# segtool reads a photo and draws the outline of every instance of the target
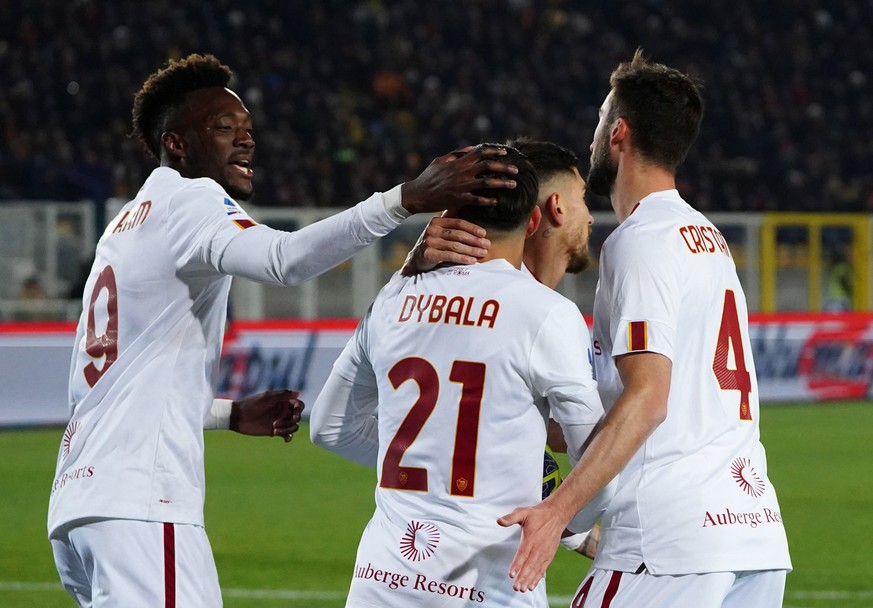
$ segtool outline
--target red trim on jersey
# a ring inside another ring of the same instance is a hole
[[[639,200],[634,206],[631,211],[629,215],[629,216],[633,214],[637,209],[640,205],[640,204]]]
[[[570,608],[584,608],[585,602],[593,582],[593,575],[587,578],[587,579],[580,588],[573,600]]]
[[[174,525],[171,523],[163,523],[164,549],[164,564],[165,608],[175,608],[176,604],[176,580],[175,557],[175,542]]]
[[[257,225],[254,221],[247,219],[233,219],[232,221],[239,227],[243,230]]]
[[[612,574],[606,590],[604,594],[603,601],[600,608],[610,608],[611,604],[617,593],[621,577],[623,573],[619,571],[614,571]]]
[[[647,321],[632,321],[628,323],[628,351],[642,351],[647,350]]]

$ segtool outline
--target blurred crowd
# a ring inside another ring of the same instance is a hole
[[[418,174],[433,157],[465,144],[524,135],[552,140],[578,151],[586,170],[588,148],[612,68],[642,46],[650,58],[686,70],[704,81],[707,107],[702,134],[680,174],[681,191],[702,210],[759,211],[766,210],[873,211],[873,1],[753,0],[650,0],[643,2],[531,0],[149,0],[0,1],[0,199],[97,200],[132,197],[154,164],[139,142],[129,137],[131,98],[146,77],[170,57],[212,52],[236,72],[235,87],[254,115],[257,136],[255,204],[269,206],[344,206]]]

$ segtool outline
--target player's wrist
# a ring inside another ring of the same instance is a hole
[[[402,222],[414,213],[403,205],[403,183],[382,194],[382,198],[386,213],[395,221],[398,223]]]
[[[207,415],[204,425],[204,430],[225,430],[233,428],[232,423],[233,401],[228,399],[214,399],[210,411]]]
[[[563,536],[560,540],[560,544],[571,551],[578,551],[589,537],[590,531],[579,533],[571,533],[567,536]]]

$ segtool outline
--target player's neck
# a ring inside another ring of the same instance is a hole
[[[620,223],[627,219],[641,200],[652,193],[676,188],[675,175],[664,168],[647,163],[637,161],[633,162],[620,164],[618,174],[610,198],[613,208]]]
[[[520,270],[523,258],[524,242],[524,235],[515,233],[497,236],[489,233],[491,244],[486,254],[479,262],[485,262],[496,259],[504,259]]]
[[[529,243],[525,248],[524,263],[530,272],[536,277],[537,281],[554,290],[564,275],[567,264],[567,255],[559,255],[550,247],[541,242],[533,246]],[[537,238],[536,234],[529,238]]]

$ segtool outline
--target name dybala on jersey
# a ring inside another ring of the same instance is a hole
[[[605,409],[609,411],[623,389],[613,358],[633,352],[657,352],[673,361],[667,415],[619,475],[617,490],[603,518],[604,537],[595,562],[596,568],[635,572],[643,562],[651,574],[679,574],[792,568],[776,492],[768,479],[766,455],[760,440],[758,390],[748,328],[746,301],[727,242],[715,226],[683,200],[675,189],[645,196],[630,216],[605,241],[600,260],[600,277],[595,298],[593,330],[596,378]]]

